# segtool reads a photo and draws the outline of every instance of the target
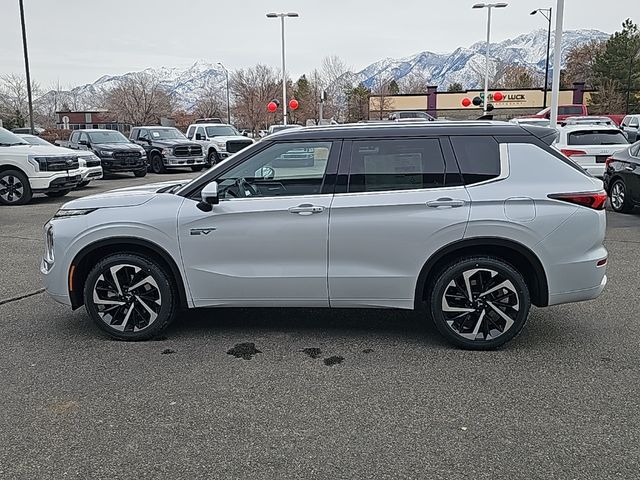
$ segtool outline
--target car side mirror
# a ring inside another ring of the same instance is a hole
[[[204,140],[203,136],[199,133],[196,133],[195,136],[195,140]]]
[[[204,186],[201,192],[201,202],[199,202],[197,206],[200,210],[205,211],[211,211],[214,205],[219,204],[218,189],[218,183],[214,181]]]

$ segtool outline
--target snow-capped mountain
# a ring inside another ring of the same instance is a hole
[[[460,47],[449,53],[436,53],[425,51],[400,59],[387,58],[374,63],[358,72],[348,75],[349,82],[355,84],[362,82],[368,87],[373,87],[377,82],[393,80],[399,81],[407,76],[414,75],[422,77],[430,83],[444,89],[451,83],[458,82],[468,89],[480,87],[484,64],[485,42],[478,42],[468,47]],[[186,69],[165,67],[142,70],[162,79],[162,85],[174,95],[179,105],[188,110],[192,109],[200,91],[208,85],[218,86],[222,91],[226,75],[221,67],[203,60],[199,60]],[[492,62],[506,64],[514,63],[531,67],[543,74],[546,57],[547,30],[537,30],[526,34],[491,45],[490,54]],[[59,104],[66,103],[75,108],[99,107],[95,103],[99,93],[107,91],[118,83],[121,79],[136,73],[132,72],[123,75],[115,76],[105,75],[93,83],[79,86],[68,92],[59,92]],[[563,57],[574,46],[594,40],[606,40],[610,35],[597,30],[572,30],[563,33]],[[44,95],[53,95],[53,91]]]

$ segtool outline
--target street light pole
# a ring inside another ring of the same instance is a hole
[[[286,13],[266,13],[267,18],[280,18],[281,22],[281,39],[282,61],[282,84],[283,96],[282,94],[283,102],[283,124],[287,126],[287,108],[286,79],[285,50],[285,17],[299,17],[299,14],[294,12],[290,12]]]
[[[28,103],[29,114],[30,132],[33,136],[34,133],[33,112],[32,92],[31,84],[28,54],[26,32],[24,12],[23,0],[19,0],[19,5],[21,21],[22,33],[25,67],[27,87]]]
[[[487,8],[487,32],[486,41],[485,64],[484,98],[483,101],[483,114],[487,115],[489,74],[490,66],[489,60],[490,44],[491,15],[493,8],[504,8],[509,5],[506,3],[499,3],[489,4],[479,3],[472,6],[473,9]]]
[[[229,78],[229,73],[226,67],[220,62],[218,62],[218,65],[221,66],[225,73],[226,77],[226,92],[227,114],[227,123],[231,125],[230,110],[230,99]]]
[[[561,55],[564,8],[564,0],[557,0],[555,28],[555,40],[553,66],[552,91],[550,118],[550,126],[556,128],[558,113],[559,95],[560,77]]]
[[[547,107],[548,76],[549,67],[550,47],[551,25],[552,11],[552,7],[544,9],[538,9],[531,12],[531,15],[536,15],[534,14],[539,13],[547,19],[548,23],[547,41],[546,54],[545,73],[544,90],[543,105],[543,109]]]

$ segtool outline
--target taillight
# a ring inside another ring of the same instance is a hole
[[[580,155],[586,155],[586,151],[579,150],[573,149],[561,149],[561,153],[568,157]]]
[[[608,157],[605,161],[605,167],[608,168],[610,163],[615,160],[614,159],[611,155],[610,157]]]
[[[559,200],[580,205],[598,210],[603,210],[605,207],[607,196],[606,192],[604,190],[596,192],[549,194],[548,198]]]

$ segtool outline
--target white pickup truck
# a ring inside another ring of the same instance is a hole
[[[202,123],[198,122],[189,126],[186,136],[189,139],[201,145],[205,154],[206,166],[209,167],[216,164],[220,161],[252,144],[253,140],[241,135],[232,125],[217,123]]]
[[[31,145],[21,138],[5,129],[0,128],[0,205],[20,205],[28,203],[35,193],[42,193],[53,198],[63,196],[76,187],[82,181],[78,155],[72,155],[56,146],[36,145]]]

